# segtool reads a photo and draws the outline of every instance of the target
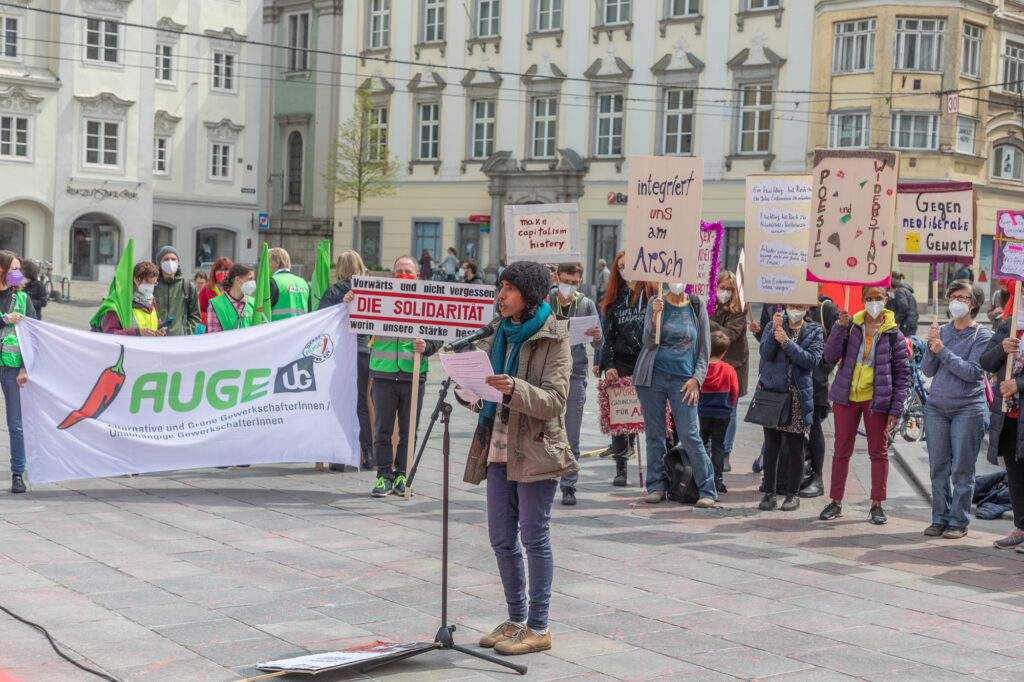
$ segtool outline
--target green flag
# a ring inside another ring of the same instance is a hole
[[[264,241],[256,277],[256,290],[254,296],[254,312],[252,325],[256,325],[271,322],[272,318],[270,290],[269,246]]]
[[[316,261],[312,277],[311,285],[312,309],[314,312],[318,309],[320,302],[330,285],[330,260],[331,244],[330,240],[323,240],[318,243]]]
[[[132,306],[134,289],[133,282],[134,256],[134,239],[129,239],[117,267],[107,295],[101,303],[96,313],[90,322],[90,328],[101,329],[103,318],[108,311],[115,311],[123,329],[129,329],[132,325]]]

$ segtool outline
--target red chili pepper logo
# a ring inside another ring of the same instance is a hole
[[[105,411],[118,395],[125,381],[125,373],[123,368],[124,352],[124,347],[121,345],[119,358],[116,364],[104,370],[101,374],[81,408],[71,412],[57,428],[61,430],[67,429],[83,420],[98,417]]]

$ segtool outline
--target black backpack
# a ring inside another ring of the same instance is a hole
[[[699,492],[695,483],[692,468],[684,452],[682,444],[677,444],[666,452],[663,461],[663,466],[667,483],[666,498],[684,504],[695,504],[699,498]]]

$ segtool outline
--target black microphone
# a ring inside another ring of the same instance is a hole
[[[495,328],[489,324],[467,336],[450,343],[445,346],[445,350],[449,352],[460,350],[474,343],[479,340],[490,337],[495,333]]]

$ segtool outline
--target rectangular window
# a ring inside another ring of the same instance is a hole
[[[624,117],[623,108],[623,96],[619,94],[603,94],[598,96],[597,127],[597,143],[596,156],[604,156],[617,157],[622,155],[623,121]]]
[[[471,103],[472,111],[472,159],[486,159],[493,153],[494,145],[495,121],[495,100],[480,100]]]
[[[163,136],[154,136],[153,164],[153,174],[167,175],[169,166],[168,161],[168,138]]]
[[[446,0],[424,0],[423,35],[423,42],[437,42],[444,41],[445,37],[445,4]]]
[[[369,143],[368,156],[370,160],[384,160],[387,156],[388,132],[388,109],[385,107],[377,107],[370,110]]]
[[[934,114],[893,113],[891,117],[890,146],[895,148],[908,149],[934,150],[938,148],[938,138],[939,116]]]
[[[739,153],[766,153],[770,151],[770,142],[772,123],[772,84],[755,84],[742,86],[740,116],[739,147]]]
[[[381,266],[381,226],[380,221],[363,219],[361,222],[361,230],[360,252],[365,265],[370,266]]]
[[[963,28],[962,45],[962,56],[961,75],[967,77],[976,78],[980,78],[980,57],[983,33],[983,29],[977,26],[965,23]]]
[[[114,122],[86,120],[85,163],[90,166],[115,168],[120,166],[119,145],[120,123]]]
[[[210,155],[210,179],[217,180],[225,180],[230,181],[232,178],[232,169],[233,145],[224,143],[212,143]]]
[[[117,21],[87,18],[86,23],[86,39],[85,56],[86,60],[104,63],[115,64],[119,63],[119,25]]]
[[[835,23],[834,35],[833,73],[845,73],[861,71],[869,71],[873,69],[877,20],[873,18],[863,20]]]
[[[6,115],[1,115],[0,120],[0,158],[17,159],[29,159],[29,119],[25,117]]]
[[[213,52],[213,68],[212,89],[230,92],[235,91],[234,59],[234,55],[220,52]]]
[[[0,57],[11,59],[17,59],[19,56],[18,46],[19,20],[15,17],[0,17]]]
[[[545,31],[558,30],[562,29],[563,0],[536,0],[537,14],[535,25],[536,31]]]
[[[370,49],[381,49],[389,47],[390,43],[390,24],[391,0],[370,0],[369,27],[369,45]]]
[[[605,25],[624,24],[630,22],[630,10],[631,0],[604,0],[604,21]]]
[[[420,104],[419,109],[419,160],[437,160],[439,152],[439,104],[434,103],[430,104]]]
[[[960,116],[957,120],[957,126],[956,149],[957,153],[975,154],[977,121],[973,119]]]
[[[668,7],[668,18],[676,18],[692,16],[696,16],[700,14],[700,0],[669,0]]]
[[[689,89],[672,89],[665,92],[664,134],[663,153],[667,155],[693,154],[694,91]]]
[[[500,35],[500,0],[477,0],[477,38],[496,37]]]
[[[1007,41],[1005,46],[1003,60],[1003,78],[1004,88],[1011,92],[1018,93],[1022,93],[1022,80],[1024,80],[1024,45]]]
[[[307,71],[309,67],[310,27],[310,13],[302,13],[288,16],[288,48],[287,67],[288,71],[293,72]]]
[[[829,115],[829,147],[836,148],[867,148],[869,144],[869,130],[870,114],[866,112],[859,112],[855,113],[838,113]]]
[[[533,99],[532,142],[532,157],[537,158],[553,158],[555,154],[557,127],[557,103],[555,97],[545,97]]]
[[[173,83],[173,46],[165,44],[157,44],[155,58],[155,78],[157,82],[168,83]]]
[[[434,222],[414,222],[414,245],[412,254],[421,254],[424,249],[430,254],[432,258],[439,258],[441,254],[441,227],[440,223]]]
[[[747,0],[747,10],[754,10],[779,8],[781,5],[781,0]]]
[[[897,18],[896,41],[894,69],[916,71],[940,72],[942,68],[943,46],[945,27],[945,20],[936,19]]]

